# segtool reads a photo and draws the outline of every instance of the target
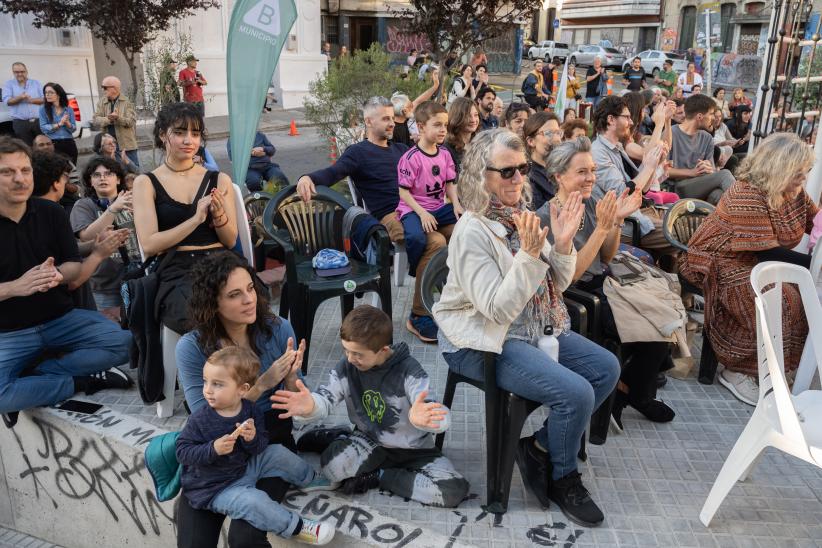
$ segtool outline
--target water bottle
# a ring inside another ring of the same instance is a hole
[[[558,362],[559,345],[557,337],[553,333],[553,328],[550,324],[544,327],[544,334],[538,338],[537,347],[552,359]]]

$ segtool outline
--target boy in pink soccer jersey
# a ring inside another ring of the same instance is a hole
[[[426,311],[419,297],[422,272],[435,252],[446,245],[458,217],[463,212],[457,196],[456,177],[456,167],[450,153],[442,145],[447,133],[448,114],[443,106],[433,101],[425,101],[415,109],[414,116],[419,129],[420,137],[418,144],[404,154],[398,163],[398,176],[400,199],[397,211],[403,225],[410,272],[415,273],[417,286],[411,314],[407,322],[407,328],[424,342],[437,342],[437,326]],[[451,203],[446,204],[444,200],[446,195]]]

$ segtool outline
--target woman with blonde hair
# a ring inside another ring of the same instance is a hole
[[[525,482],[545,507],[553,500],[574,522],[597,526],[605,518],[582,483],[576,464],[581,437],[592,413],[614,389],[620,368],[614,355],[570,330],[570,321],[562,296],[574,274],[577,256],[572,242],[584,213],[580,193],[575,191],[561,207],[551,207],[549,228],[542,228],[538,218],[526,208],[531,197],[527,176],[529,168],[522,139],[507,129],[492,129],[480,132],[466,149],[459,187],[460,199],[466,211],[455,226],[449,245],[449,275],[433,314],[440,329],[439,345],[445,359],[453,371],[480,381],[484,375],[484,352],[496,353],[496,376],[500,388],[550,407],[550,417],[535,435],[519,440],[516,458]],[[558,354],[549,355],[534,345],[549,325],[558,339]],[[553,244],[546,240],[550,230]]]
[[[774,133],[764,140],[743,161],[737,171],[737,180],[723,195],[715,212],[710,215],[691,238],[680,272],[688,281],[703,289],[705,300],[705,327],[718,360],[725,367],[718,381],[740,400],[753,406],[758,398],[756,333],[754,303],[754,293],[749,281],[752,268],[761,261],[775,260],[810,266],[810,256],[791,251],[813,227],[813,219],[819,209],[805,191],[807,176],[813,165],[813,149],[794,134]],[[784,301],[783,334],[786,371],[796,370],[804,345],[808,328],[803,311],[798,288],[785,284],[783,288]]]

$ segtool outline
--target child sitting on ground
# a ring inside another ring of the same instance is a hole
[[[343,481],[341,489],[346,494],[363,493],[378,486],[399,496],[433,506],[456,507],[468,494],[469,484],[435,446],[432,434],[445,431],[450,423],[449,410],[439,403],[426,401],[429,388],[429,377],[417,360],[412,357],[405,342],[391,345],[393,327],[391,319],[382,310],[362,304],[347,315],[340,329],[340,339],[346,355],[330,373],[329,383],[313,394],[298,380],[299,392],[278,391],[272,396],[273,408],[287,411],[279,417],[295,417],[295,422],[320,419],[327,416],[334,405],[344,401],[355,430],[351,435],[332,442],[321,454],[323,474],[332,481]]]
[[[449,151],[441,146],[447,134],[448,114],[446,108],[432,100],[420,104],[413,113],[419,130],[419,141],[401,157],[397,167],[400,199],[397,211],[404,229],[405,243],[410,272],[416,276],[415,295],[419,296],[422,273],[431,255],[446,244],[462,210],[457,196],[456,167]],[[436,342],[436,328],[419,299],[415,299],[406,328],[424,342]],[[450,201],[449,205],[443,201],[446,194]],[[435,244],[438,238],[440,245],[428,245]],[[427,245],[430,253],[425,254]]]
[[[335,488],[302,459],[280,444],[269,444],[265,431],[258,432],[255,425],[264,423],[263,416],[253,403],[243,398],[257,378],[260,366],[258,359],[250,350],[240,347],[227,347],[216,352],[209,357],[203,369],[203,394],[208,404],[191,414],[177,441],[176,455],[183,468],[181,480],[183,494],[194,509],[206,509],[237,519],[245,520],[257,529],[272,532],[284,538],[292,538],[307,544],[324,545],[331,541],[335,532],[334,526],[302,518],[269,498],[268,494],[254,487],[260,478],[279,477],[305,490]]]

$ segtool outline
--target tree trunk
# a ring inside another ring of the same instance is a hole
[[[137,101],[138,91],[140,88],[140,81],[138,80],[137,69],[135,62],[135,53],[121,48],[119,48],[128,66],[132,84],[130,88],[127,91],[127,95],[132,102],[137,108]]]

